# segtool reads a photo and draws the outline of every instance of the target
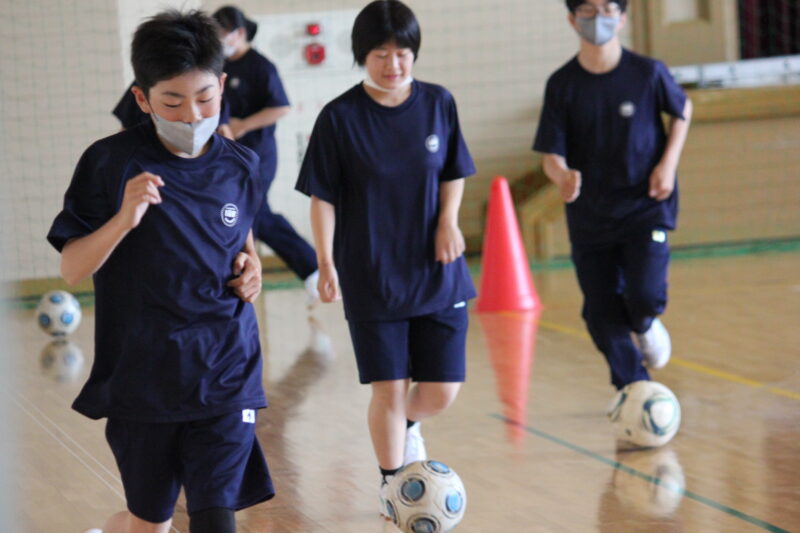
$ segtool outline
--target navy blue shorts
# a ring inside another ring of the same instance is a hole
[[[208,419],[178,423],[154,423],[109,419],[106,426],[106,435],[120,471],[129,512],[147,522],[161,523],[171,518],[181,487],[185,490],[188,514],[211,508],[225,508],[239,510],[269,499],[275,495],[267,464],[255,435],[255,410],[244,410]]]
[[[357,361],[360,382],[365,384],[375,381],[396,380],[410,378],[415,381],[432,382],[463,382],[465,378],[465,349],[468,315],[465,304],[431,314],[391,321],[348,321],[351,336]]]

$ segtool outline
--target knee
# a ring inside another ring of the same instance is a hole
[[[236,528],[234,512],[232,509],[222,508],[213,508],[203,510],[190,514],[190,522],[189,527],[190,533],[236,533]]]
[[[629,309],[634,318],[641,317],[653,317],[659,315],[664,311],[666,304],[666,292],[653,287],[638,290],[626,295],[626,302]]]
[[[453,403],[460,389],[460,383],[419,383],[420,395],[427,406],[429,410],[437,412],[444,410]]]

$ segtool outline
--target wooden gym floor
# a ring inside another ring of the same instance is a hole
[[[647,451],[618,451],[603,411],[612,395],[604,360],[591,344],[580,318],[580,297],[571,268],[537,271],[536,286],[545,307],[540,317],[514,314],[472,315],[468,341],[468,379],[455,405],[443,415],[423,425],[429,456],[448,463],[462,476],[468,491],[467,513],[458,533],[721,532],[800,531],[800,252],[673,261],[669,305],[664,321],[673,336],[673,362],[653,376],[676,392],[684,412],[680,434],[665,448]],[[309,321],[301,288],[265,291],[257,304],[265,349],[264,383],[272,406],[259,414],[259,434],[279,493],[273,500],[237,514],[240,533],[375,533],[392,530],[377,515],[378,475],[365,423],[369,388],[358,384],[346,324],[339,304],[318,307]],[[17,417],[17,471],[14,482],[20,531],[27,533],[79,533],[90,527],[100,527],[107,516],[123,507],[122,487],[103,435],[104,423],[87,420],[68,408],[92,365],[93,309],[87,303],[81,327],[73,339],[86,356],[83,367],[62,368],[39,357],[48,340],[35,324],[32,311],[18,306],[9,328],[19,336],[11,352],[17,366],[8,396]],[[188,533],[186,510],[181,502],[175,514],[174,531]]]

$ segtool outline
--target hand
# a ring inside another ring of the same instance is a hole
[[[331,264],[327,265],[319,265],[319,278],[317,286],[321,301],[325,303],[330,303],[341,299],[338,283],[338,274],[336,268]]]
[[[465,244],[463,234],[456,224],[443,224],[441,222],[437,228],[435,239],[435,258],[443,264],[448,264],[453,262],[461,256],[465,250]]]
[[[649,179],[649,196],[654,199],[660,201],[667,199],[672,193],[675,187],[676,173],[675,169],[669,165],[659,164],[653,170]]]
[[[226,284],[232,288],[237,296],[242,300],[246,302],[251,303],[255,301],[259,295],[262,289],[262,272],[260,260],[256,257],[245,252],[239,252],[236,257],[233,264],[233,275],[237,276]]]
[[[125,228],[130,229],[136,228],[151,204],[160,204],[162,199],[158,188],[164,186],[164,181],[158,176],[147,172],[143,172],[131,179],[126,184],[122,204],[120,208],[119,215],[122,219]]]
[[[238,118],[230,117],[228,124],[230,132],[234,139],[239,139],[247,133],[244,120]]]
[[[559,191],[563,200],[567,203],[572,203],[579,197],[582,181],[582,176],[580,171],[571,169],[568,169],[563,173],[561,182],[559,184]]]

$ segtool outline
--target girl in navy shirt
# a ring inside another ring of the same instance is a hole
[[[225,87],[225,100],[229,106],[231,118],[229,124],[233,138],[253,150],[259,155],[261,172],[269,186],[274,179],[277,166],[277,147],[275,139],[276,122],[289,112],[289,102],[276,68],[270,61],[250,45],[257,31],[257,24],[246,18],[239,8],[225,5],[213,14],[222,29],[221,36],[226,57],[225,70],[227,77]],[[316,289],[317,273],[317,263],[313,248],[301,237],[284,217],[272,211],[266,197],[254,224],[254,236],[268,245],[305,284],[309,299],[309,305],[313,305],[319,299]]]
[[[406,463],[426,458],[418,421],[441,412],[453,402],[465,376],[466,301],[476,294],[463,257],[464,239],[456,221],[466,177],[476,171],[460,130],[455,103],[449,92],[440,86],[414,80],[410,74],[419,51],[420,31],[412,10],[397,0],[377,0],[367,5],[357,17],[351,35],[355,61],[366,68],[366,79],[325,106],[315,124],[296,188],[312,198],[311,217],[320,269],[319,290],[323,303],[342,297],[362,383],[371,383],[372,393],[368,416],[369,429],[382,476],[382,513],[389,515],[383,495],[386,480]]]
[[[666,309],[669,254],[667,231],[675,228],[677,213],[676,167],[686,138],[692,106],[663,63],[622,49],[618,34],[626,19],[626,1],[568,0],[569,20],[581,37],[580,52],[550,77],[533,150],[542,152],[544,171],[559,189],[564,200],[576,274],[584,297],[583,315],[593,341],[608,361],[612,383],[618,390],[632,382],[650,379],[647,368],[661,368],[670,360],[670,336],[658,317]],[[672,117],[666,132],[661,116],[665,113]]]

